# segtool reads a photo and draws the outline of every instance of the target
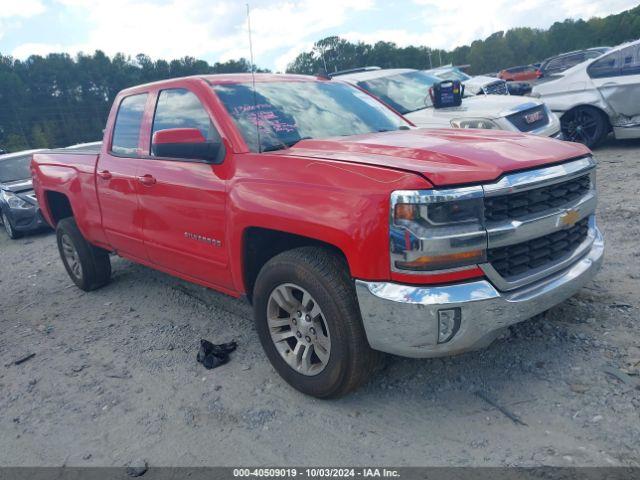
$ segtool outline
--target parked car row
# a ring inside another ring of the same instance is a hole
[[[421,71],[409,69],[383,69],[369,67],[356,71],[337,72],[333,77],[349,83],[362,89],[381,100],[404,116],[417,126],[429,128],[466,128],[513,131],[557,138],[561,135],[560,123],[557,117],[540,100],[507,95],[469,95],[464,97],[460,106],[445,108],[435,108],[428,94],[429,89],[435,84],[441,81],[441,77],[432,76],[431,71]]]

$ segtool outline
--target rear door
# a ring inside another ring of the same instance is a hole
[[[228,263],[224,224],[225,212],[226,182],[223,177],[224,165],[215,165],[196,158],[165,158],[156,156],[151,148],[139,174],[150,181],[138,186],[139,199],[143,214],[143,231],[148,254],[151,261],[166,270],[204,281],[222,287],[231,287],[232,283]],[[208,142],[223,144],[221,137],[202,101],[195,93],[185,88],[172,88],[159,91],[152,124],[150,137],[159,130],[197,128]]]
[[[592,63],[588,68],[587,72],[607,103],[618,116],[634,117],[640,115],[640,43],[636,43],[618,51],[610,53]]]
[[[102,217],[102,225],[108,241],[113,248],[123,255],[146,260],[146,251],[143,243],[141,218],[137,195],[139,156],[139,147],[141,127],[149,94],[142,93],[124,97],[120,102],[117,113],[110,144],[104,148],[96,167],[96,185]]]

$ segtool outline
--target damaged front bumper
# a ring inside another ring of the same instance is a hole
[[[604,242],[600,231],[596,229],[595,240],[587,253],[568,268],[519,289],[506,292],[500,291],[486,279],[444,286],[418,286],[381,282],[368,282],[356,280],[356,290],[365,331],[370,345],[373,349],[406,357],[434,357],[456,354],[485,347],[491,343],[505,327],[523,321],[543,312],[569,298],[594,277],[602,264],[604,253]],[[446,342],[440,343],[440,319],[443,311],[453,312],[458,319],[453,335]]]

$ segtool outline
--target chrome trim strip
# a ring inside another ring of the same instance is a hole
[[[527,271],[526,273],[515,278],[508,280],[501,276],[490,263],[486,263],[479,265],[489,280],[501,291],[510,291],[540,280],[573,264],[590,250],[598,234],[595,217],[593,214],[589,220],[589,230],[586,239],[576,250],[555,262],[550,266]]]
[[[572,210],[578,213],[577,221],[581,220],[595,212],[597,204],[597,193],[592,189],[587,195],[565,206],[546,213],[542,216],[502,222],[495,222],[487,223],[488,241],[488,248],[494,248],[512,245],[528,241],[566,228],[561,221],[563,216]]]
[[[571,162],[539,169],[521,172],[505,175],[497,182],[483,185],[484,193],[486,197],[505,195],[528,190],[567,181],[580,176],[590,171],[596,167],[596,160],[591,156],[587,156]]]

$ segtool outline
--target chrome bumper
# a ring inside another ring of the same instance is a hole
[[[565,269],[520,289],[503,292],[498,290],[487,280],[483,280],[444,286],[427,287],[389,283],[356,281],[356,290],[365,330],[370,346],[374,349],[402,356],[413,357],[434,357],[456,354],[485,347],[495,339],[503,328],[530,318],[558,304],[572,296],[596,274],[602,263],[604,252],[604,241],[598,229],[590,250],[580,259]],[[456,334],[446,343],[438,343],[438,310],[460,308],[460,325]]]

